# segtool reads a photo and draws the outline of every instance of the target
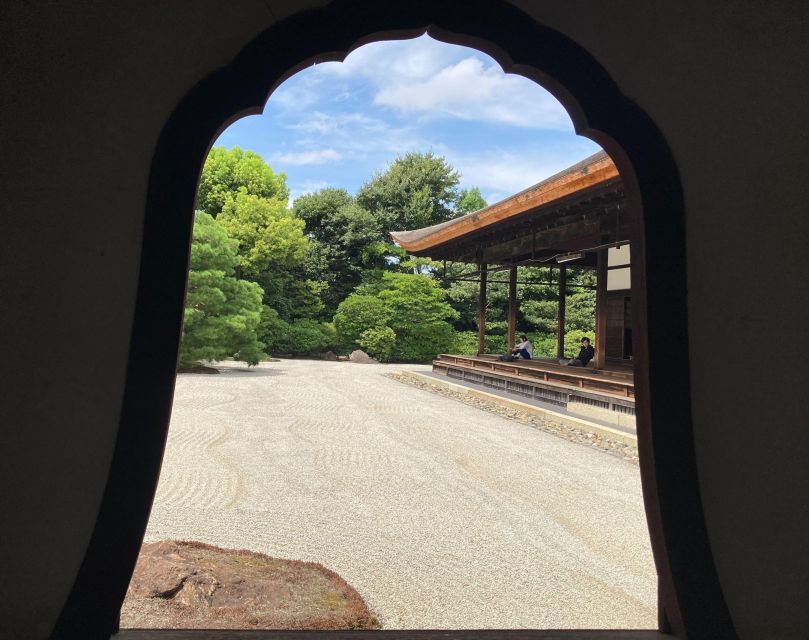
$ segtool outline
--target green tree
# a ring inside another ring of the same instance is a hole
[[[384,231],[418,228],[442,222],[456,217],[455,204],[458,194],[459,175],[443,157],[428,153],[411,152],[397,158],[384,173],[377,174],[358,191],[356,198],[358,204],[373,214]]]
[[[325,188],[315,192],[301,196],[294,201],[294,209],[297,216],[305,222],[306,232],[309,236],[322,241],[329,240],[332,220],[339,209],[355,202],[345,189]]]
[[[446,295],[433,278],[423,275],[395,273],[384,273],[383,278],[384,287],[379,294],[379,298],[384,302],[390,316],[390,326],[402,328],[416,324],[440,322],[456,319],[458,315],[446,301]]]
[[[260,322],[262,291],[257,284],[237,279],[233,275],[238,259],[236,253],[237,242],[229,238],[225,230],[209,215],[198,211],[195,220],[190,261],[190,267],[180,355],[181,366],[200,360],[220,360],[231,356],[254,365],[263,357],[263,344],[258,340],[256,331]]]
[[[446,293],[433,278],[426,275],[389,272],[384,272],[380,278],[361,286],[339,306],[334,321],[338,334],[342,339],[342,344],[368,342],[390,333],[378,331],[363,335],[367,330],[389,328],[395,334],[395,342],[389,354],[393,360],[424,361],[433,358],[437,353],[449,350],[453,340],[453,329],[450,322],[458,318],[458,314],[446,301]]]
[[[279,200],[286,205],[289,195],[285,174],[273,172],[269,165],[264,162],[260,155],[252,151],[245,151],[238,147],[228,150],[222,146],[211,148],[202,170],[197,195],[196,208],[217,217],[227,201],[240,192],[262,198]]]
[[[340,346],[345,350],[356,349],[362,333],[368,329],[386,326],[389,316],[386,306],[380,298],[374,295],[364,295],[360,293],[355,293],[343,300],[338,307],[333,320]]]
[[[268,199],[245,193],[238,193],[233,197],[227,198],[217,220],[228,233],[230,237],[238,241],[239,267],[243,275],[256,276],[272,267],[289,267],[301,263],[307,255],[309,241],[304,232],[304,222],[287,209],[282,201],[275,199]]]
[[[395,247],[386,241],[378,222],[372,214],[358,205],[343,189],[324,189],[317,192],[303,196],[295,201],[294,213],[305,221],[307,234],[312,240],[304,271],[307,278],[327,283],[321,294],[325,314],[328,318],[335,313],[338,305],[362,280],[364,272],[369,269],[383,268],[386,264],[386,256],[394,252]]]
[[[483,197],[478,187],[472,187],[471,189],[461,190],[458,195],[456,207],[456,215],[463,215],[480,210],[488,206],[486,201]]]

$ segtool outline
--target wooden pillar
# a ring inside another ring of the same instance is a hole
[[[606,363],[606,352],[607,290],[608,258],[608,250],[599,250],[597,257],[596,307],[595,364],[595,368],[599,369],[603,369]]]
[[[518,269],[516,266],[512,266],[509,272],[508,329],[507,342],[509,352],[515,347],[515,339],[517,312],[517,273]]]
[[[485,333],[486,317],[487,295],[487,263],[480,263],[480,284],[479,297],[478,320],[478,355],[485,353]]]
[[[558,292],[557,327],[557,358],[561,359],[565,357],[564,340],[566,319],[565,321],[566,305],[566,266],[560,266],[558,276]]]

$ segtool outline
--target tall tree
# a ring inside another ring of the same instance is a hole
[[[241,192],[227,199],[217,220],[228,233],[230,237],[238,241],[239,266],[242,274],[255,277],[272,267],[290,267],[301,263],[307,255],[309,241],[304,232],[304,222],[298,218],[278,199],[270,199]]]
[[[237,242],[229,238],[226,231],[209,214],[198,212],[195,219],[180,357],[181,366],[200,360],[220,360],[231,356],[255,365],[263,356],[263,345],[257,338],[256,331],[260,322],[262,306],[262,290],[257,284],[235,278],[233,274],[238,260],[236,252]]]
[[[315,192],[303,195],[294,200],[294,210],[296,215],[305,222],[305,231],[309,236],[322,241],[328,241],[332,238],[331,222],[339,209],[353,203],[354,199],[345,189],[325,188]]]
[[[338,305],[362,280],[363,274],[367,269],[380,268],[385,265],[385,257],[392,249],[392,245],[386,241],[376,218],[364,208],[360,207],[346,191],[341,189],[325,189],[300,197],[295,202],[294,211],[297,216],[305,221],[307,233],[312,240],[304,272],[310,280],[326,282],[328,286],[321,291],[327,317],[331,317]]]
[[[455,203],[458,196],[459,175],[442,156],[435,156],[432,152],[424,153],[410,152],[396,159],[385,172],[376,175],[361,187],[356,196],[358,204],[372,213],[379,222],[383,231],[414,229],[442,222],[456,217]]]
[[[281,200],[285,205],[289,197],[285,174],[281,173],[276,174],[260,155],[252,151],[245,151],[238,147],[228,150],[222,146],[211,148],[203,168],[197,194],[196,209],[204,211],[214,217],[218,216],[227,200],[239,193],[244,193],[262,198]]]
[[[457,199],[456,208],[457,215],[463,215],[477,211],[488,206],[486,201],[483,197],[478,187],[474,187],[460,191]]]

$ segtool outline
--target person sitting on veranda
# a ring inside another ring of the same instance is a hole
[[[581,347],[578,356],[572,359],[560,359],[560,364],[571,366],[586,367],[589,362],[594,358],[595,352],[594,348],[591,346],[589,338],[583,337],[581,340]]]
[[[512,350],[511,355],[514,357],[522,359],[531,360],[533,351],[533,345],[528,339],[526,335],[519,335],[520,341]]]

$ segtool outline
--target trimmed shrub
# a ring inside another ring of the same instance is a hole
[[[359,343],[360,336],[366,329],[385,326],[389,313],[385,303],[376,296],[352,294],[340,303],[334,317],[333,323],[340,348],[347,351],[355,349]]]
[[[465,331],[463,332],[454,332],[450,349],[450,353],[461,355],[477,355],[477,332]]]
[[[394,360],[413,362],[424,362],[432,360],[438,353],[447,352],[452,341],[453,328],[447,322],[435,322],[426,324],[409,327],[406,334],[398,333],[395,347],[392,355]]]
[[[358,341],[360,346],[371,356],[382,362],[389,361],[394,349],[396,342],[396,334],[392,329],[386,326],[368,328],[362,332]]]

